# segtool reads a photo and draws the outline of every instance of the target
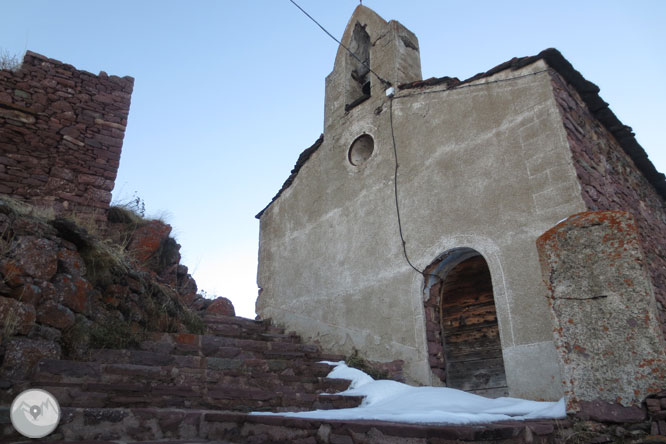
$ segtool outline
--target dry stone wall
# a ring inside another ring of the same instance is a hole
[[[644,176],[608,128],[600,123],[576,91],[566,83],[560,75],[553,71],[552,75],[555,98],[560,109],[572,154],[573,161],[582,190],[582,197],[589,211],[618,210],[631,212],[636,219],[639,228],[641,244],[645,254],[657,302],[662,331],[666,338],[666,203],[663,198]]]
[[[119,163],[128,116],[134,78],[110,76],[103,72],[98,75],[76,69],[71,65],[28,51],[19,70],[0,70],[0,193],[38,205],[53,207],[57,213],[65,211],[103,216],[109,205]]]

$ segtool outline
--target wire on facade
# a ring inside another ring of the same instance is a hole
[[[394,189],[395,205],[397,217],[399,232],[401,240],[403,252],[405,259],[412,269],[423,276],[425,280],[428,276],[433,277],[440,281],[442,281],[441,276],[429,273],[425,273],[425,270],[419,270],[411,261],[408,256],[402,227],[402,223],[399,204],[398,191],[398,173],[399,165],[397,149],[397,145],[395,139],[393,120],[393,102],[394,96],[390,95],[389,98],[389,110],[391,135],[395,161],[394,178]]]
[[[408,264],[417,272],[423,276],[424,272],[415,267],[408,257],[406,246],[406,242],[403,235],[402,224],[399,205],[398,192],[398,172],[399,166],[397,150],[397,146],[395,140],[393,121],[393,97],[390,97],[389,109],[391,134],[394,153],[395,164],[394,175],[394,189],[395,203],[398,225],[404,256]]]

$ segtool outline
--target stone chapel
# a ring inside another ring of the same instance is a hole
[[[345,29],[340,47],[331,74],[326,78],[324,134],[301,155],[290,177],[269,205],[257,215],[260,221],[257,313],[337,354],[358,351],[367,359],[383,362],[402,360],[408,383],[444,385],[494,397],[507,395],[537,400],[556,400],[565,395],[569,410],[576,410],[582,402],[601,400],[629,406],[666,387],[666,179],[653,165],[629,128],[619,121],[598,94],[599,88],[585,79],[556,49],[548,49],[533,57],[516,58],[466,80],[448,77],[422,80],[418,38],[397,21],[387,22],[367,7],[358,6]]]

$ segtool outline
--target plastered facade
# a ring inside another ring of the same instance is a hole
[[[378,361],[404,360],[407,382],[422,384],[443,384],[430,366],[424,305],[429,282],[405,260],[396,209],[396,162],[397,166],[397,197],[407,256],[419,272],[456,248],[482,255],[490,272],[509,395],[538,400],[557,400],[563,396],[562,366],[554,345],[552,324],[535,239],[569,215],[587,210],[560,112],[553,92],[552,69],[544,58],[497,70],[461,83],[421,82],[417,38],[396,21],[387,22],[366,7],[357,7],[341,40],[345,46],[355,46],[353,30],[360,24],[373,43],[369,53],[369,67],[394,88],[394,97],[386,96],[387,84],[370,74],[370,96],[351,106],[345,87],[350,72],[346,50],[339,49],[333,71],[326,79],[324,138],[306,152],[278,196],[260,214],[258,314],[318,342],[328,351],[346,353],[358,348],[366,358]],[[367,160],[356,165],[350,161],[350,147],[363,134],[372,137],[375,147]],[[410,83],[418,87],[398,87]]]

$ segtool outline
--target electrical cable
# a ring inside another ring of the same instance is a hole
[[[288,0],[293,4],[304,14],[311,20],[320,28],[331,38],[336,42],[343,48],[360,63],[364,66],[383,84],[387,87],[391,87],[391,83],[381,77],[373,70],[372,70],[367,62],[362,60],[353,52],[339,40],[335,37],[328,31],[315,19],[293,0]]]
[[[391,135],[394,154],[395,165],[394,174],[394,189],[395,205],[400,236],[403,250],[403,254],[409,266],[426,279],[427,275],[433,277],[440,281],[443,279],[438,275],[429,273],[425,273],[425,270],[419,270],[411,261],[408,256],[402,227],[402,223],[399,204],[398,191],[398,173],[399,165],[397,149],[397,145],[395,139],[393,120],[393,102],[394,96],[389,96],[389,111]]]
[[[402,224],[399,206],[398,191],[398,172],[399,166],[397,150],[397,146],[395,140],[393,121],[393,97],[390,97],[389,107],[390,125],[392,141],[393,146],[395,163],[394,176],[394,194],[398,225],[404,256],[408,264],[417,272],[425,276],[423,272],[413,265],[408,256],[406,248],[406,242],[403,235]]]

